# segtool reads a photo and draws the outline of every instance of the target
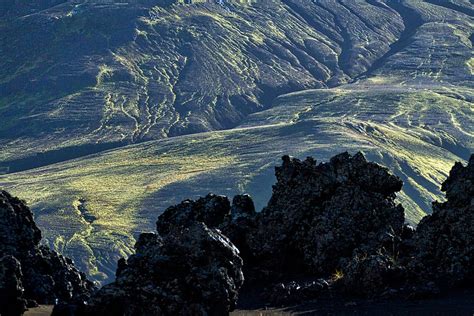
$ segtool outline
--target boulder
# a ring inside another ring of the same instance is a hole
[[[31,210],[23,202],[4,191],[0,191],[0,241],[0,257],[9,258],[6,263],[11,264],[3,269],[12,268],[13,256],[20,267],[17,276],[18,282],[24,291],[23,297],[30,301],[28,305],[34,305],[35,301],[41,304],[53,304],[59,301],[82,301],[87,299],[94,288],[94,284],[87,280],[86,276],[75,268],[73,262],[45,246],[40,244],[41,238],[41,232],[35,224]]]
[[[355,250],[371,255],[384,248],[392,249],[395,239],[401,234],[404,223],[404,211],[402,206],[395,203],[395,193],[401,189],[402,181],[397,177],[390,174],[386,168],[367,161],[361,153],[351,156],[347,152],[334,157],[327,163],[316,164],[315,159],[309,158],[304,161],[284,156],[282,166],[276,168],[277,183],[273,187],[273,193],[268,205],[257,217],[257,229],[250,234],[246,241],[254,256],[251,260],[258,263],[259,276],[268,275],[271,279],[301,273],[325,276],[332,274],[338,269],[342,268],[352,257]]]
[[[157,232],[161,235],[165,235],[174,227],[189,227],[193,225],[197,222],[203,222],[210,228],[216,228],[230,218],[231,214],[230,203],[227,197],[210,194],[208,195],[195,201],[191,200],[186,200],[174,206],[168,208],[159,216],[156,224],[157,228]]]
[[[5,316],[11,316],[22,315],[25,310],[26,312],[27,302],[23,296],[24,289],[22,283],[22,275],[20,262],[14,257],[10,255],[7,255],[0,258],[0,315]]]
[[[410,265],[415,275],[424,281],[435,280],[440,287],[449,287],[470,284],[474,281],[474,155],[472,155],[466,167],[456,162],[447,179],[442,185],[442,191],[446,192],[447,201],[443,203],[433,202],[433,213],[423,218],[420,222],[415,233],[413,258]]]
[[[404,288],[407,278],[407,274],[404,267],[399,265],[394,257],[382,254],[373,254],[369,255],[355,256],[340,272],[338,278],[334,280],[334,287],[336,291],[351,296],[375,298],[376,297],[391,297],[400,295]]]
[[[120,260],[115,282],[105,286],[97,293],[89,303],[88,315],[224,315],[235,308],[239,290],[243,283],[242,260],[236,247],[219,230],[209,228],[203,223],[196,222],[188,227],[173,227],[162,237],[153,233],[141,234],[136,244],[136,253],[126,260]]]

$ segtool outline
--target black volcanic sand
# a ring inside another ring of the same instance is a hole
[[[452,293],[439,299],[416,300],[410,301],[397,300],[383,301],[353,300],[321,300],[310,303],[298,305],[290,307],[280,308],[256,306],[248,307],[243,306],[239,309],[229,314],[232,316],[267,316],[305,315],[418,315],[467,315],[472,316],[474,313],[474,291]],[[53,306],[41,306],[26,311],[25,316],[50,316]]]
[[[470,290],[451,293],[437,299],[415,300],[372,300],[322,299],[312,302],[283,308],[267,307],[253,303],[251,307],[243,304],[234,312],[230,314],[235,316],[278,315],[467,315],[472,316],[474,313],[474,291]]]

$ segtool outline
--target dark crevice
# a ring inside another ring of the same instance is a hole
[[[336,25],[340,28],[342,37],[343,37],[344,41],[342,45],[341,46],[341,52],[339,56],[338,63],[339,67],[343,72],[351,77],[349,69],[350,67],[350,61],[352,52],[352,48],[353,46],[351,37],[346,28],[342,25],[340,20],[338,19],[340,18],[335,18]]]
[[[354,79],[356,80],[368,76],[372,74],[377,70],[384,65],[387,60],[392,56],[401,51],[408,46],[413,42],[413,35],[415,35],[419,27],[423,25],[423,20],[420,14],[414,10],[404,5],[398,0],[391,0],[386,2],[391,8],[397,12],[403,20],[404,26],[404,30],[400,34],[399,39],[390,45],[390,49],[381,57],[374,62],[368,69],[367,71],[361,74]]]
[[[319,2],[314,3],[330,14],[333,18],[334,23],[336,28],[340,31],[340,35],[342,36],[343,40],[342,42],[339,41],[338,43],[341,49],[341,53],[339,54],[338,61],[338,66],[341,71],[345,74],[349,75],[349,71],[350,59],[352,51],[352,41],[348,32],[346,28],[336,14],[331,10],[323,6],[323,4]]]
[[[336,38],[333,34],[325,29],[324,26],[319,23],[312,17],[301,8],[299,6],[288,0],[281,0],[290,10],[287,11],[310,26],[316,31],[322,34],[327,37],[330,41],[334,42],[341,46],[342,42]],[[325,8],[322,9],[326,10]]]
[[[90,144],[67,147],[63,148],[40,153],[35,155],[13,160],[0,162],[0,174],[13,173],[41,167],[90,155],[99,153],[100,152],[121,147],[128,143],[122,142],[108,142],[110,143]]]
[[[97,217],[92,214],[88,209],[87,206],[87,202],[84,198],[80,198],[79,200],[79,204],[77,207],[77,209],[80,213],[83,219],[90,224],[97,220]]]
[[[341,49],[341,53],[339,54],[338,61],[338,66],[341,71],[345,74],[349,75],[350,59],[352,52],[352,40],[348,31],[347,30],[346,26],[344,26],[339,18],[333,11],[328,8],[326,8],[323,4],[318,2],[313,2],[331,15],[335,24],[336,29],[338,29],[341,36],[342,36],[343,40],[342,42],[340,41],[337,42]]]
[[[349,6],[345,4],[340,0],[338,2],[338,3],[347,10],[353,15],[357,17],[366,27],[375,33],[379,34],[377,35],[382,35],[379,30],[375,27],[365,18],[359,13],[355,11]]]

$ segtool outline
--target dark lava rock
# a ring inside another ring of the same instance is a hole
[[[404,288],[407,278],[407,274],[404,267],[398,264],[394,257],[388,255],[378,254],[355,256],[341,271],[334,283],[335,290],[352,296],[365,297],[389,297],[398,296]]]
[[[0,191],[0,234],[2,242],[0,244],[0,254],[4,255],[9,254],[18,257],[20,257],[32,249],[35,249],[41,240],[41,232],[36,225],[34,221],[32,212],[30,210],[22,201],[17,198],[13,197],[5,191]]]
[[[305,273],[324,275],[332,274],[347,263],[352,257],[355,250],[369,254],[373,254],[383,248],[392,248],[391,239],[401,233],[404,222],[404,209],[394,203],[395,193],[402,188],[402,181],[397,177],[390,174],[386,168],[367,161],[361,153],[351,156],[347,152],[331,158],[330,162],[317,165],[315,159],[309,158],[303,161],[285,156],[281,167],[276,168],[277,183],[273,186],[273,194],[267,207],[257,216],[257,230],[248,236],[247,243],[255,257],[253,261],[258,263],[259,276],[267,274],[271,278],[286,275]]]
[[[280,306],[285,306],[297,304],[310,301],[328,292],[330,284],[329,280],[321,279],[315,279],[317,280],[294,281],[278,283],[265,291],[264,294],[264,299],[273,305]]]
[[[247,287],[263,285],[270,289],[265,291],[265,300],[281,305],[311,299],[328,290],[330,284],[334,283],[333,274],[346,268],[348,276],[344,284],[338,281],[336,289],[348,289],[360,282],[369,287],[359,294],[371,297],[375,292],[387,290],[385,283],[401,273],[390,260],[390,256],[396,256],[400,250],[408,247],[414,232],[404,225],[404,209],[394,203],[395,193],[402,188],[402,181],[389,173],[386,168],[367,161],[361,153],[351,156],[347,152],[334,157],[327,163],[317,164],[313,158],[307,158],[304,162],[284,155],[282,166],[276,168],[277,183],[273,186],[273,194],[266,208],[258,214],[249,195],[239,195],[234,198],[231,205],[226,197],[216,196],[211,194],[195,201],[188,200],[169,208],[158,218],[157,227],[159,234],[166,235],[172,229],[178,227],[190,227],[197,221],[203,221],[207,226],[219,228],[239,250],[244,262],[244,271]],[[357,257],[371,258],[356,263],[352,261]]]
[[[208,227],[213,228],[218,226],[226,221],[231,216],[230,203],[227,197],[210,194],[205,197],[201,198],[196,201],[190,200],[186,200],[175,206],[172,206],[166,209],[164,213],[160,215],[156,224],[158,233],[161,235],[167,234],[173,227],[189,227],[193,225],[197,222],[204,222]]]
[[[71,260],[60,255],[45,246],[40,245],[41,233],[34,221],[32,212],[23,202],[4,191],[0,191],[0,257],[13,256],[20,265],[21,274],[16,276],[24,289],[24,298],[30,301],[29,305],[34,305],[34,301],[43,304],[52,304],[58,301],[78,301],[87,299],[94,288],[93,283],[87,280],[85,275],[77,270]],[[10,264],[12,260],[0,261],[0,269],[10,269],[5,264]]]
[[[457,163],[453,167],[448,178],[442,185],[442,189],[446,194],[447,201],[445,203],[433,202],[433,213],[423,218],[418,225],[415,236],[414,256],[411,267],[415,275],[424,280],[434,280],[442,287],[449,287],[464,284],[471,284],[474,280],[474,155],[472,155],[467,166]]]
[[[195,200],[186,200],[174,206],[169,207],[159,216],[156,224],[158,233],[162,236],[168,234],[171,229],[176,228],[184,228],[193,226],[197,222],[202,222],[210,228],[219,228],[232,242],[240,251],[240,256],[245,259],[246,265],[252,265],[253,250],[249,248],[247,241],[249,235],[256,231],[257,226],[257,215],[253,201],[250,196],[246,194],[234,196],[231,206],[228,197],[209,194],[194,201]]]
[[[0,315],[5,316],[11,316],[22,315],[25,310],[26,312],[27,302],[23,297],[24,288],[21,281],[22,275],[20,262],[14,257],[9,255],[0,258]]]
[[[219,230],[208,228],[204,223],[195,223],[187,227],[173,227],[162,237],[152,233],[142,234],[136,244],[136,254],[131,256],[128,260],[120,260],[115,282],[105,286],[96,294],[90,302],[88,314],[97,315],[225,315],[235,308],[239,290],[243,283],[242,260],[236,247]],[[219,197],[213,205],[219,207]],[[186,207],[189,211],[192,206]]]
[[[355,250],[371,254],[386,248],[392,251],[402,232],[404,223],[404,209],[394,203],[395,193],[402,188],[402,181],[388,172],[386,168],[367,161],[361,153],[351,156],[347,152],[331,158],[330,162],[317,165],[315,160],[311,158],[301,161],[287,156],[283,157],[283,165],[276,168],[277,183],[273,186],[273,194],[267,207],[257,214],[252,201],[248,195],[235,196],[231,207],[227,197],[209,195],[196,201],[187,200],[166,210],[157,220],[157,229],[160,234],[166,234],[173,227],[187,227],[200,220],[210,227],[218,227],[240,250],[245,263],[245,272],[248,283],[264,280],[277,281],[281,276],[297,275],[303,273],[310,273],[314,275],[330,275],[350,261]]]
[[[237,220],[241,218],[253,217],[257,214],[256,213],[255,207],[252,199],[248,194],[244,194],[242,195],[238,195],[234,196],[232,203],[231,212],[232,218],[233,220]]]

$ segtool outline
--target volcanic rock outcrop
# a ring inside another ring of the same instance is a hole
[[[230,207],[230,203],[227,197],[223,196],[218,196],[210,193],[208,196],[199,199],[195,201],[189,200],[185,200],[179,204],[168,208],[164,213],[159,216],[159,219],[156,224],[158,233],[162,235],[168,234],[171,229],[178,227],[188,227],[193,225],[197,222],[203,222],[210,228],[217,227],[229,219],[231,214]]]
[[[245,264],[245,271],[248,282],[263,280],[276,280],[281,277],[311,272],[316,275],[329,275],[342,266],[351,259],[355,251],[372,254],[384,248],[392,249],[395,236],[402,232],[404,221],[404,209],[394,203],[395,193],[402,188],[402,181],[388,172],[386,168],[367,161],[361,153],[352,156],[347,153],[343,153],[332,158],[330,162],[317,165],[311,157],[304,161],[284,156],[282,166],[276,168],[277,183],[273,186],[273,194],[267,207],[260,213],[256,213],[250,196],[236,196],[231,207],[227,197],[209,195],[196,201],[188,200],[167,209],[159,218],[157,224],[158,232],[166,232],[169,226],[186,227],[196,220],[204,221],[208,226],[220,228],[241,251]]]
[[[203,223],[196,222],[186,228],[173,227],[162,236],[152,233],[142,233],[136,244],[136,254],[131,256],[128,260],[119,261],[115,282],[102,288],[89,303],[87,315],[224,315],[235,308],[239,290],[243,283],[242,262],[237,249],[229,240],[217,230],[209,228]]]
[[[417,230],[404,224],[404,212],[401,206],[395,204],[395,193],[401,189],[402,181],[379,165],[367,161],[361,153],[351,156],[347,152],[334,157],[327,163],[318,164],[310,157],[304,161],[284,156],[282,166],[276,168],[277,183],[273,186],[273,194],[266,208],[260,213],[256,213],[251,199],[248,195],[236,196],[231,204],[227,198],[210,194],[195,201],[187,200],[166,210],[159,218],[157,224],[158,229],[165,232],[168,227],[188,227],[197,220],[203,221],[210,226],[219,228],[239,249],[244,260],[244,272],[247,284],[262,282],[267,285],[265,296],[275,304],[297,303],[329,292],[364,297],[410,297],[431,296],[455,284],[472,282],[474,267],[473,199],[474,157],[465,168],[458,162],[441,189],[447,192],[447,203],[433,203],[433,213],[422,220]]]
[[[0,315],[10,316],[21,315],[26,309],[27,303],[23,296],[24,289],[21,280],[22,279],[21,266],[19,262],[15,257],[6,255],[0,258]]]
[[[425,217],[416,229],[404,224],[404,209],[395,203],[395,193],[401,189],[402,182],[385,168],[367,161],[360,152],[353,156],[343,153],[332,158],[329,162],[317,164],[311,157],[304,161],[284,156],[282,166],[276,168],[277,183],[273,186],[273,194],[266,208],[258,214],[249,195],[236,195],[231,204],[227,197],[210,194],[195,201],[187,200],[166,210],[157,220],[157,233],[142,233],[135,246],[136,254],[119,261],[115,282],[103,287],[84,305],[74,304],[56,308],[56,315],[225,315],[236,307],[239,292],[246,277],[247,290],[253,288],[262,289],[264,299],[276,305],[288,305],[323,297],[354,296],[376,298],[433,296],[443,290],[463,285],[470,285],[474,280],[474,154],[466,167],[457,162],[442,186],[447,198],[445,203],[433,202],[433,214]],[[68,260],[37,244],[42,237],[34,223],[31,212],[22,202],[2,191],[0,232],[4,237],[0,262],[0,300],[12,302],[7,310],[0,310],[4,315],[16,315],[23,310],[28,298],[54,293],[59,298],[88,294],[85,281],[71,280],[71,276],[80,276]],[[51,272],[50,278],[59,284],[51,290],[45,281],[45,272]],[[44,270],[45,262],[49,264],[50,270]],[[67,281],[72,287],[62,287]],[[69,274],[64,272],[64,266],[68,267]]]
[[[386,168],[367,161],[361,153],[351,156],[347,152],[334,157],[327,163],[317,164],[311,157],[304,161],[284,156],[282,166],[276,168],[277,183],[273,186],[273,194],[268,204],[259,217],[258,229],[248,240],[250,248],[254,249],[264,271],[278,270],[279,274],[297,273],[302,271],[325,275],[333,273],[350,259],[356,251],[371,254],[383,248],[392,248],[393,236],[401,233],[404,222],[404,211],[401,205],[394,204],[395,193],[401,189],[402,181],[397,177],[390,174]]]
[[[10,307],[15,306],[11,315],[20,315],[25,308],[28,301],[30,305],[36,302],[42,304],[52,304],[58,301],[83,301],[88,299],[90,293],[94,288],[94,284],[87,280],[86,276],[75,268],[71,260],[60,255],[40,243],[41,239],[41,232],[34,222],[32,212],[23,202],[4,191],[0,191],[0,309],[6,306]],[[7,311],[0,311],[0,314],[7,313]]]
[[[368,256],[364,254],[355,257],[341,270],[343,277],[334,284],[334,288],[344,293],[348,293],[366,297],[391,297],[395,296],[412,298],[429,297],[460,286],[470,286],[474,279],[474,156],[472,155],[466,167],[457,162],[453,167],[448,178],[442,185],[442,191],[446,192],[447,201],[443,203],[433,202],[433,213],[424,217],[418,225],[416,230],[408,226],[404,226],[401,234],[395,237],[394,250],[390,253],[378,253]]]
[[[423,218],[417,228],[414,240],[414,259],[411,263],[411,267],[422,280],[434,280],[441,287],[445,286],[449,287],[470,284],[474,281],[474,155],[472,155],[466,167],[457,162],[453,167],[448,178],[442,185],[442,191],[446,192],[447,201],[443,203],[433,202],[433,213]]]

